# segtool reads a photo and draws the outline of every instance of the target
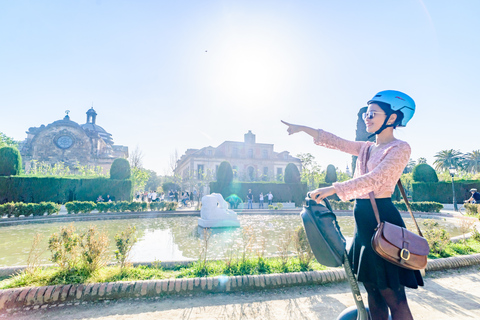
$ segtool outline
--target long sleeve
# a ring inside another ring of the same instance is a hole
[[[368,164],[369,172],[352,179],[344,182],[334,183],[333,185],[339,198],[344,201],[356,198],[368,198],[368,193],[373,191],[377,194],[381,194],[388,191],[393,193],[396,183],[400,177],[409,160],[411,152],[410,146],[405,142],[397,140],[396,144],[389,146],[382,152],[377,152],[373,158],[369,159]],[[366,152],[362,152],[362,157]],[[366,159],[361,159],[362,163]]]
[[[345,140],[335,135],[325,131],[321,129],[318,129],[318,137],[314,139],[314,143],[320,146],[323,146],[328,148],[333,149],[339,150],[353,155],[358,156],[360,149],[367,143],[365,142]]]

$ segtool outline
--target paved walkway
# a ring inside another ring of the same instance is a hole
[[[111,302],[100,302],[27,311],[7,316],[11,319],[96,319],[100,320],[123,319],[283,319],[335,319],[338,314],[347,307],[355,305],[347,282],[342,283],[318,286],[298,287],[252,292],[221,294],[200,294],[187,296],[165,297],[153,299],[122,300]],[[415,319],[435,320],[480,319],[480,266],[443,271],[429,272],[425,279],[426,286],[417,290],[408,290],[407,293]]]

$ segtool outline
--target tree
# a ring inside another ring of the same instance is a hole
[[[135,149],[130,153],[129,158],[129,162],[131,167],[134,168],[142,168],[143,166],[143,158],[144,156],[142,151],[140,150],[138,144]]]
[[[17,175],[21,173],[22,169],[22,159],[20,154],[17,148],[10,146],[5,146],[0,148],[0,176],[6,176]]]
[[[475,150],[466,154],[465,155],[465,162],[467,171],[472,171],[470,172],[476,173],[480,172],[480,150]]]
[[[162,184],[162,179],[160,176],[159,177],[155,171],[146,169],[146,171],[148,174],[148,178],[145,184],[145,189],[148,190],[153,190],[157,191]]]
[[[410,159],[403,171],[404,174],[407,173],[413,172],[412,171],[416,164],[414,160]]]
[[[462,154],[460,151],[451,149],[449,150],[443,150],[439,152],[435,155],[436,160],[434,161],[434,165],[436,170],[443,171],[447,170],[452,166],[456,168],[460,165],[463,159]]]
[[[131,177],[132,179],[134,192],[140,191],[145,189],[146,182],[148,181],[150,175],[148,171],[149,170],[143,169],[145,168],[132,167],[131,169],[130,167],[131,173]]]
[[[296,165],[292,163],[288,163],[285,169],[285,174],[284,179],[285,183],[300,183],[301,179],[301,176],[297,166]]]
[[[131,177],[131,172],[130,165],[127,159],[123,158],[118,158],[114,160],[110,169],[110,178],[113,179],[121,180],[128,179]]]
[[[420,164],[414,167],[412,173],[412,175],[413,181],[418,182],[438,182],[438,177],[435,170],[429,165],[425,163],[426,164]]]
[[[316,162],[314,156],[309,153],[299,154],[297,156],[302,162],[301,181],[307,183],[309,191],[310,190],[316,189],[321,180],[321,168]]]
[[[336,182],[337,180],[336,167],[331,164],[330,163],[327,167],[326,171],[325,182],[330,184]]]
[[[417,161],[418,164],[425,164],[427,163],[427,159],[423,157],[420,157]]]
[[[233,180],[233,171],[231,166],[229,162],[228,161],[225,161],[221,162],[217,170],[216,177],[218,185],[219,183],[220,190],[222,190],[230,185]]]
[[[0,148],[6,146],[13,147],[17,149],[18,149],[18,145],[17,141],[1,132],[0,133]]]

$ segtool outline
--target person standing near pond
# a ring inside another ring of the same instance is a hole
[[[253,195],[251,191],[251,189],[249,189],[247,196],[247,200],[248,204],[247,205],[247,209],[253,209]]]
[[[268,205],[272,205],[273,201],[273,194],[270,192],[272,191],[270,191],[267,196],[268,200]]]
[[[411,150],[409,144],[394,137],[393,130],[398,126],[404,127],[412,117],[415,111],[415,104],[412,98],[401,92],[389,90],[377,93],[368,103],[368,109],[363,115],[367,131],[376,137],[376,143],[345,140],[321,129],[315,129],[305,126],[292,124],[282,121],[288,128],[289,135],[302,131],[313,137],[315,144],[358,156],[355,172],[353,179],[343,182],[338,182],[329,187],[316,189],[310,192],[311,198],[318,202],[331,195],[336,194],[344,201],[355,199],[354,215],[355,219],[355,233],[353,242],[348,253],[349,260],[358,280],[363,283],[368,294],[369,309],[373,320],[388,318],[389,309],[393,320],[402,319],[413,319],[405,293],[405,287],[416,288],[424,285],[420,272],[405,269],[389,263],[374,252],[371,245],[371,239],[375,232],[377,222],[369,197],[369,192],[374,192],[381,219],[405,228],[404,221],[390,199],[395,186],[410,158]],[[367,173],[364,168],[365,163],[368,171]]]
[[[259,198],[259,208],[263,209],[264,208],[263,203],[264,205],[264,197],[263,193],[260,193]]]

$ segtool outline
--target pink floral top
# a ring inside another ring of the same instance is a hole
[[[399,140],[395,140],[380,147],[375,153],[371,155],[367,163],[368,173],[365,173],[363,168],[365,164],[368,148],[375,143],[370,142],[352,141],[343,139],[323,130],[318,129],[318,137],[314,140],[315,144],[329,148],[339,150],[353,155],[358,156],[354,177],[350,180],[343,182],[334,183],[333,185],[339,198],[344,201],[352,199],[368,199],[371,191],[378,195],[388,193],[393,193],[397,182],[400,177],[410,158],[411,150],[407,142]]]

